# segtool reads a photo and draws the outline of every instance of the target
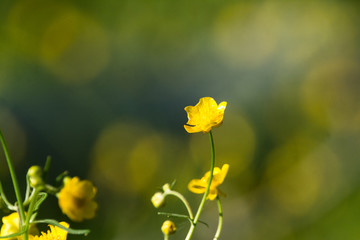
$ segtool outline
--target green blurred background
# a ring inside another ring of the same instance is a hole
[[[223,125],[214,131],[218,167],[230,163],[229,175],[220,189],[228,195],[223,199],[224,221],[222,239],[233,240],[360,239],[360,102],[360,4],[356,1],[307,0],[301,1],[272,0],[266,1],[166,1],[144,0],[122,1],[113,0],[95,1],[76,0],[72,1],[32,0],[22,1],[0,0],[0,126],[8,142],[22,185],[27,168],[35,164],[43,165],[48,154],[53,158],[50,180],[67,169],[71,175],[92,180],[98,188],[99,209],[96,218],[79,224],[71,223],[74,228],[91,228],[93,232],[85,239],[162,239],[160,227],[166,217],[158,216],[150,201],[152,194],[165,183],[177,179],[176,189],[184,193],[195,210],[202,196],[187,192],[186,185],[193,178],[200,178],[209,167],[209,149],[208,136],[201,133],[189,135],[183,128],[187,120],[185,106],[196,104],[200,97],[211,96],[218,102],[228,101]],[[193,239],[211,239],[217,226],[216,202],[207,202],[202,218],[211,228],[199,225]],[[70,221],[58,211],[56,199],[50,196],[39,216]],[[0,159],[0,180],[5,183],[7,193],[11,193],[11,183],[2,153]],[[175,219],[179,231],[170,239],[184,239],[188,228],[188,221]],[[184,208],[174,198],[170,198],[164,210],[184,213]],[[77,235],[67,239],[84,239]]]

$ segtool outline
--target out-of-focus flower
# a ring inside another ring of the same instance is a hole
[[[59,205],[63,213],[67,215],[71,220],[76,221],[81,221],[85,219],[90,219],[94,217],[98,204],[94,200],[97,190],[91,182],[87,180],[81,180],[77,177],[71,178],[68,177],[64,179],[64,186],[61,190],[58,195]]]
[[[166,220],[163,224],[161,228],[162,232],[166,235],[174,234],[176,232],[176,228],[175,224],[171,221],[170,220]]]
[[[47,231],[47,233],[42,232],[40,236],[29,236],[29,240],[66,240],[67,238],[67,231],[64,230],[56,226],[49,225],[50,229],[50,230]],[[65,222],[60,222],[61,225],[67,228],[69,227],[69,224]]]
[[[222,184],[227,174],[229,168],[229,164],[224,164],[221,169],[217,167],[215,167],[213,173],[213,178],[210,186],[209,195],[208,193],[207,199],[214,200],[217,196],[219,192],[218,188],[217,187]],[[194,179],[190,181],[188,185],[188,189],[192,192],[197,194],[201,194],[205,192],[208,185],[210,175],[210,171],[209,171],[200,179]]]
[[[159,208],[163,206],[164,206],[165,202],[165,197],[163,193],[161,192],[157,192],[152,196],[151,201],[152,203],[155,208]]]
[[[184,126],[185,130],[189,133],[203,132],[206,133],[210,131],[213,127],[217,127],[221,125],[223,121],[224,112],[227,104],[227,102],[221,102],[218,106],[214,99],[210,97],[204,97],[199,100],[199,103],[194,106],[188,106],[184,108],[187,113],[188,121]]]
[[[6,236],[12,234],[18,233],[20,229],[19,227],[20,221],[19,216],[17,212],[15,212],[11,214],[2,218],[3,225],[2,225],[0,233],[0,236]],[[38,234],[38,230],[34,224],[30,224],[29,233],[30,234]],[[21,240],[22,238],[22,236],[17,236],[19,237],[9,238],[5,238],[8,240]]]

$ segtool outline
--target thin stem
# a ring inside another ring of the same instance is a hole
[[[170,237],[166,234],[164,234],[164,240],[168,240],[169,238]]]
[[[26,202],[27,202],[30,196],[30,188],[31,190],[30,186],[30,182],[29,177],[30,176],[26,175],[26,185],[27,183],[26,189],[24,202],[24,206],[26,206]]]
[[[1,180],[0,182],[0,195],[3,202],[4,202],[8,209],[16,211],[18,209],[8,201],[2,187]]]
[[[42,188],[35,188],[35,190],[34,190],[31,198],[30,203],[26,217],[25,222],[26,232],[28,232],[30,223],[30,220],[32,216],[34,210],[35,204],[37,200],[37,197],[41,189]]]
[[[217,230],[213,240],[218,240],[219,237],[222,229],[223,219],[223,214],[221,202],[219,196],[217,196],[217,202],[219,214],[219,218]]]
[[[4,152],[7,162],[10,173],[12,180],[16,197],[19,210],[20,225],[20,229],[22,229],[24,225],[25,215],[21,194],[19,186],[13,164],[9,154],[6,142],[0,129],[0,141],[1,141]],[[26,231],[23,235],[23,240],[28,240],[28,235]]]
[[[31,195],[30,195],[26,198],[24,202],[24,206],[25,206],[29,205],[34,197],[34,196],[36,193],[36,189],[33,189],[31,193]]]
[[[190,205],[189,204],[183,195],[176,191],[172,190],[166,190],[165,193],[165,195],[172,195],[178,198],[182,201],[186,208],[188,212],[189,216],[192,222],[194,218]]]
[[[215,151],[213,137],[212,132],[210,129],[209,135],[210,139],[211,151],[211,161],[210,172],[209,181],[205,192],[201,201],[198,209],[194,219],[193,223],[190,228],[185,240],[190,240],[193,234],[195,228],[198,221],[203,208],[206,200],[209,193],[210,188],[213,177],[213,172],[215,164]]]

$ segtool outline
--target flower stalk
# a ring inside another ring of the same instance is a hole
[[[223,216],[221,204],[219,196],[222,192],[217,187],[223,183],[229,169],[229,164],[224,164],[221,169],[219,167],[215,167],[215,150],[212,129],[218,127],[222,124],[224,114],[227,104],[225,101],[218,104],[212,97],[202,97],[195,106],[188,106],[184,108],[187,113],[188,120],[184,127],[188,133],[196,133],[200,132],[209,134],[210,144],[211,149],[210,170],[200,179],[192,179],[188,184],[188,190],[194,193],[203,195],[194,218],[190,206],[185,198],[179,192],[172,190],[169,184],[165,184],[163,187],[163,192],[157,192],[152,196],[151,201],[156,209],[165,205],[165,197],[168,195],[172,195],[180,199],[184,204],[188,211],[189,217],[185,215],[173,213],[158,212],[158,214],[165,215],[169,217],[187,218],[190,222],[190,227],[185,239],[186,240],[190,240],[198,223],[203,223],[208,226],[208,225],[200,220],[200,216],[204,208],[206,200],[213,200],[217,199],[219,214],[218,226],[213,240],[218,240],[221,232],[223,221]],[[163,237],[167,240],[167,235]]]
[[[200,215],[202,211],[207,197],[209,193],[210,188],[213,177],[213,173],[215,165],[215,150],[213,137],[212,132],[210,129],[209,133],[211,149],[211,157],[210,174],[208,184],[205,192],[201,201],[198,209],[194,219],[185,240],[190,240],[192,236],[197,223],[199,219]]]
[[[1,129],[0,132],[0,139],[4,152],[5,156],[8,166],[12,180],[15,193],[17,201],[18,210],[20,219],[20,229],[22,229],[27,226],[24,226],[25,217],[25,213],[21,194],[19,186],[14,168],[13,163],[9,154],[9,153],[6,142],[4,138]],[[26,231],[25,231],[23,235],[23,240],[28,240],[28,235]]]
[[[186,208],[188,212],[189,217],[191,222],[193,223],[194,218],[192,210],[188,202],[184,196],[178,192],[170,189],[165,189],[164,194],[164,196],[168,195],[172,195],[176,197],[181,200],[181,201],[184,205]]]
[[[48,240],[53,239],[66,240],[68,233],[73,234],[80,234],[87,235],[90,230],[74,229],[68,228],[69,224],[65,222],[60,223],[55,220],[51,219],[35,220],[38,209],[49,193],[55,195],[63,190],[64,186],[57,188],[45,183],[43,174],[44,172],[42,168],[38,166],[31,166],[28,171],[26,177],[26,190],[24,200],[22,198],[20,189],[13,164],[4,136],[0,129],[0,141],[3,148],[14,189],[16,197],[16,201],[14,204],[10,203],[6,197],[0,181],[0,207],[13,211],[10,215],[2,217],[3,224],[0,229],[0,239],[6,239],[39,240]],[[70,195],[64,195],[70,201],[78,201],[79,205],[76,205],[77,209],[72,209],[78,211],[73,214],[81,213],[76,220],[86,218],[86,219],[93,218],[96,210],[97,204],[93,199],[96,193],[96,189],[90,181],[79,181],[79,184],[74,187],[73,192],[82,198],[75,199]],[[48,223],[51,229],[46,233],[42,232],[41,235],[37,235],[39,230],[36,227],[36,223]],[[45,174],[48,170],[50,165],[50,161],[48,157],[45,168]],[[80,209],[83,204],[87,209]],[[84,202],[83,199],[88,200],[92,201]],[[91,204],[89,208],[87,202]]]
[[[223,214],[222,207],[221,203],[220,198],[221,197],[217,196],[217,201],[219,216],[217,231],[216,232],[213,240],[218,240],[222,229],[223,221]]]

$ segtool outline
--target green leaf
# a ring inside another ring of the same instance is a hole
[[[170,186],[170,189],[173,189],[176,183],[176,179],[174,179]]]
[[[4,236],[0,236],[0,240],[1,239],[13,238],[23,234],[25,231],[26,230],[21,230],[23,231],[20,231],[16,233]]]
[[[64,177],[68,176],[69,172],[68,171],[64,171],[64,172],[57,176],[56,178],[56,182],[59,183],[63,181]]]
[[[34,211],[38,210],[38,209],[44,200],[47,198],[48,194],[44,192],[41,192],[37,195],[40,196],[38,200],[36,202],[34,207]]]
[[[159,215],[166,215],[168,217],[174,217],[181,218],[185,218],[190,220],[189,216],[185,215],[172,213],[164,212],[158,212]]]
[[[51,163],[51,156],[47,156],[47,157],[43,171],[43,178],[46,183],[48,173]]]
[[[158,212],[158,215],[164,215],[168,217],[184,218],[188,219],[191,223],[193,222],[192,218],[191,220],[189,216],[180,214],[173,213],[163,212]],[[210,226],[205,222],[200,220],[198,220],[198,221],[198,222],[203,224],[208,227]]]
[[[32,214],[30,222],[33,222],[37,215],[37,211],[44,200],[47,198],[48,194],[44,192],[40,192],[36,197],[39,197],[36,202],[34,208],[34,214]]]
[[[89,234],[90,232],[90,230],[86,229],[77,229],[67,228],[62,225],[57,221],[52,219],[44,219],[42,220],[37,220],[33,222],[36,223],[46,223],[51,225],[56,226],[66,231],[70,234],[79,235],[85,235],[85,236]]]

